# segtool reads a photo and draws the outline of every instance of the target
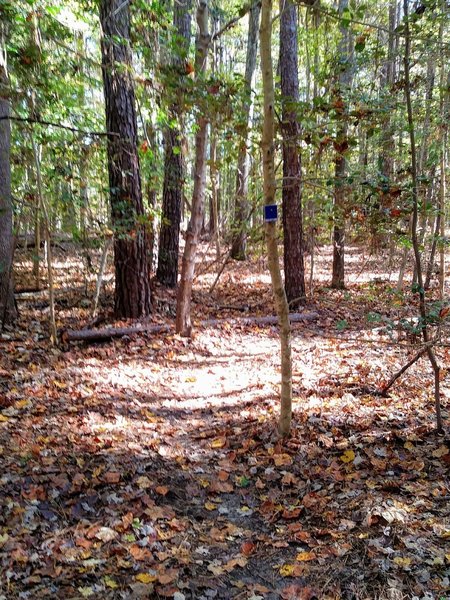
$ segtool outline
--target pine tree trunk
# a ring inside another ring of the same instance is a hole
[[[174,119],[178,122],[176,126],[167,130],[164,135],[165,151],[163,196],[162,213],[158,252],[158,265],[156,275],[157,280],[164,286],[172,288],[177,286],[178,268],[179,242],[184,173],[183,172],[182,135],[179,122],[181,117],[180,101],[172,105],[171,112]],[[179,1],[174,2],[174,27],[177,37],[177,47],[171,63],[180,70],[180,77],[185,74],[184,60],[188,52],[191,32],[191,20],[190,16],[191,0]]]
[[[0,143],[0,328],[14,320],[17,315],[14,302],[14,292],[12,272],[13,252],[13,223],[11,189],[10,144],[10,121],[6,118],[10,116],[9,85],[7,67],[5,40],[5,33],[2,26],[0,30],[0,115]]]
[[[235,209],[233,229],[234,228],[231,253],[231,257],[236,260],[246,260],[247,256],[247,223],[249,211],[248,192],[249,164],[249,156],[247,148],[249,129],[252,111],[252,82],[256,64],[258,44],[258,29],[261,5],[259,0],[254,0],[249,15],[249,25],[247,45],[246,65],[245,74],[245,86],[248,96],[248,103],[246,109],[246,113],[243,117],[245,122],[245,126],[238,155],[236,181]]]
[[[282,101],[283,166],[282,212],[283,218],[284,248],[284,270],[286,295],[291,307],[297,307],[305,296],[305,283],[303,253],[303,233],[301,191],[301,166],[299,150],[299,124],[294,104],[299,101],[298,62],[297,7],[289,0],[281,2],[280,41],[280,66]]]
[[[137,128],[134,87],[131,75],[130,26],[129,5],[121,0],[100,0],[100,17],[102,29],[101,47],[107,131],[111,133],[108,138],[108,165],[112,222],[115,234],[114,247],[115,279],[115,313],[118,318],[136,318],[148,315],[151,311],[151,296],[149,275],[147,233],[144,216],[139,161],[137,149]]]
[[[186,242],[182,262],[182,266],[177,298],[176,332],[184,336],[189,336],[191,332],[191,301],[197,246],[203,222],[205,189],[206,189],[206,170],[208,127],[208,121],[206,117],[200,116],[197,123],[197,131],[195,139],[194,185],[190,220],[186,234]],[[197,19],[199,30],[197,38],[196,73],[201,75],[206,69],[207,54],[211,38],[208,32],[208,6],[206,0],[200,0],[197,12]]]
[[[266,222],[265,228],[268,262],[271,278],[273,292],[280,330],[281,362],[281,405],[278,426],[279,433],[282,437],[289,435],[292,413],[292,368],[291,345],[291,329],[289,319],[289,310],[280,270],[277,241],[277,231],[276,222]],[[272,0],[262,0],[262,6],[260,36],[260,48],[264,103],[264,115],[262,139],[261,143],[263,163],[264,205],[273,205],[275,201],[276,186],[274,162],[274,91],[272,58],[271,53],[272,31]]]

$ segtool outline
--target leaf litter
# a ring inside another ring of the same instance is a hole
[[[379,298],[367,298],[367,287],[353,286],[350,299],[324,288],[313,308],[321,317],[316,323],[295,324],[293,333],[294,387],[294,418],[292,434],[285,442],[275,436],[278,407],[278,339],[275,327],[227,326],[226,320],[212,329],[198,329],[190,341],[174,335],[134,336],[96,345],[75,345],[64,351],[49,348],[45,333],[45,319],[30,301],[23,311],[19,329],[3,336],[0,363],[0,599],[81,598],[267,599],[358,598],[445,598],[450,596],[449,439],[435,435],[429,373],[421,362],[414,366],[385,399],[371,392],[402,364],[406,351],[366,324],[366,311],[387,309]],[[204,309],[203,281],[198,281],[197,311],[224,318],[233,310],[214,309],[214,304],[242,307],[248,301],[247,289],[252,290],[251,303],[271,314],[270,290],[257,264],[232,266]],[[60,319],[75,325],[84,316],[74,308],[60,312]],[[447,418],[448,388],[443,380],[443,404]],[[340,330],[335,327],[343,318],[350,326]],[[441,349],[441,362],[448,362],[448,350]],[[159,289],[160,303],[172,300]]]

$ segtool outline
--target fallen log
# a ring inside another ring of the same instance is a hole
[[[87,329],[75,330],[65,329],[60,332],[61,343],[65,344],[75,341],[95,342],[100,341],[104,341],[115,338],[142,333],[153,334],[169,332],[174,331],[174,326],[169,324],[139,324],[135,325],[118,327],[109,327],[98,329]],[[276,325],[278,321],[277,316],[266,316],[264,317],[249,317],[229,319],[210,319],[201,321],[195,325],[202,327],[211,327],[220,325],[226,323],[230,325],[239,326],[254,325],[261,326]],[[298,323],[304,321],[313,321],[318,318],[318,314],[314,312],[308,313],[293,313],[289,315],[290,323]]]

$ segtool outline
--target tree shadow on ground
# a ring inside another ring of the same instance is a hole
[[[95,348],[77,348],[66,354],[41,356],[39,369],[27,365],[9,381],[8,402],[0,423],[0,542],[1,592],[7,600],[53,598],[162,598],[182,594],[187,600],[279,598],[290,585],[299,598],[390,598],[395,593],[408,597],[447,593],[449,575],[447,550],[450,453],[446,441],[434,436],[432,408],[415,381],[402,384],[401,395],[386,399],[349,392],[348,385],[356,367],[349,368],[347,353],[314,339],[302,341],[302,354],[295,359],[294,423],[291,438],[281,443],[275,434],[278,409],[277,339],[272,334],[249,331],[228,339],[221,330],[201,333],[193,343],[155,338],[156,349],[140,338]],[[313,378],[306,382],[308,364]],[[239,362],[228,361],[238,352]]]

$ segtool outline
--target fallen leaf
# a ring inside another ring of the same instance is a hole
[[[432,453],[433,457],[440,458],[443,456],[447,455],[450,452],[448,447],[444,445],[442,445]]]
[[[136,481],[137,484],[140,489],[148,489],[152,484],[151,480],[146,476],[140,476]]]
[[[136,575],[135,579],[141,583],[146,584],[152,583],[156,581],[157,581],[158,577],[154,574],[150,573],[138,573],[140,574]]]
[[[98,531],[95,533],[95,537],[100,540],[106,543],[107,542],[111,541],[117,537],[118,533],[114,530],[108,527],[100,527]]]
[[[318,595],[317,591],[310,587],[304,587],[300,585],[293,584],[284,588],[281,592],[281,596],[282,600],[310,600]]]
[[[158,572],[158,579],[161,584],[164,585],[171,583],[177,579],[179,575],[179,571],[176,569],[168,569],[162,572]]]
[[[77,588],[79,592],[83,598],[87,598],[94,595],[95,592],[94,591],[92,587],[86,586],[84,587],[79,587]]]
[[[400,557],[396,556],[398,557],[394,557],[393,562],[397,565],[403,568],[408,568],[411,564],[411,559],[407,557]]]
[[[117,483],[119,482],[121,478],[121,474],[118,472],[113,471],[109,471],[109,472],[104,473],[103,478],[104,481],[108,483]]]
[[[109,576],[105,576],[104,578],[104,582],[106,586],[112,589],[116,589],[119,587],[116,581],[110,577]]]
[[[299,553],[298,553],[296,557],[296,560],[300,562],[304,561],[308,561],[315,560],[317,557],[315,553],[311,551],[303,551]]]
[[[215,439],[211,441],[210,447],[214,449],[218,449],[223,448],[226,444],[226,438],[224,437],[218,437],[220,438],[215,438]]]
[[[241,544],[241,552],[246,556],[253,554],[256,549],[256,544],[250,541],[246,541]]]
[[[279,568],[279,572],[281,576],[285,577],[289,577],[294,576],[295,569],[295,565],[291,564],[284,564]]]
[[[292,464],[293,460],[291,456],[288,454],[285,453],[281,454],[277,454],[273,456],[275,466],[287,466]]]
[[[349,463],[353,461],[355,458],[355,454],[353,450],[349,449],[348,449],[340,456],[340,460],[345,463]]]

